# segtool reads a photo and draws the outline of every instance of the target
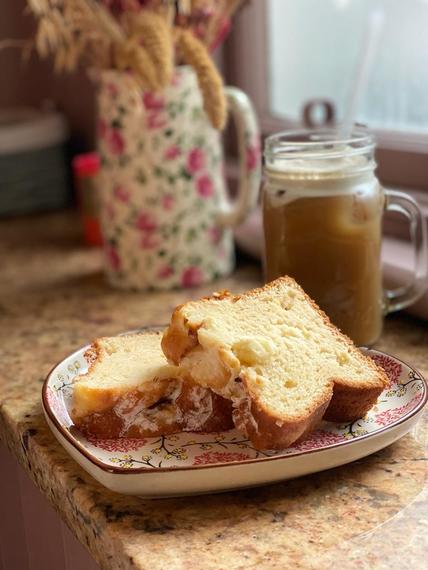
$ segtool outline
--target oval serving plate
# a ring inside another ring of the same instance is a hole
[[[348,463],[382,449],[406,434],[417,421],[427,400],[428,391],[426,382],[416,370],[395,357],[373,350],[364,350],[379,365],[384,368],[391,381],[391,386],[380,395],[377,405],[363,418],[347,425],[323,422],[309,438],[283,451],[258,451],[237,430],[207,434],[183,433],[165,437],[149,438],[145,440],[129,439],[101,440],[85,437],[74,427],[69,415],[73,388],[73,379],[88,370],[84,355],[88,347],[84,347],[67,357],[52,370],[45,381],[42,396],[44,412],[50,429],[67,451],[89,474],[106,487],[116,492],[147,497],[166,497],[224,491],[270,483],[312,473]]]

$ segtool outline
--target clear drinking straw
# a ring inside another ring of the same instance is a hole
[[[359,59],[357,70],[352,87],[345,112],[344,119],[338,130],[338,136],[340,140],[348,140],[351,136],[359,105],[363,95],[366,89],[374,59],[377,52],[384,24],[384,12],[381,10],[374,10],[369,15],[367,28]]]

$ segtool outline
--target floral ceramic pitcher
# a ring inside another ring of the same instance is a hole
[[[103,75],[99,93],[98,147],[101,158],[100,189],[101,219],[105,244],[106,272],[112,285],[123,288],[143,290],[151,288],[160,289],[195,286],[231,272],[234,266],[233,228],[244,219],[257,200],[260,178],[259,130],[253,109],[246,95],[236,88],[226,88],[230,109],[237,128],[241,162],[239,192],[234,204],[229,201],[226,190],[221,135],[208,122],[195,74],[190,67],[176,69],[171,87],[160,94],[139,91],[124,74],[110,70]]]

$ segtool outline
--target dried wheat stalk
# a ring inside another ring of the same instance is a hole
[[[203,97],[205,110],[213,126],[218,129],[223,129],[225,125],[227,117],[227,107],[222,80],[205,46],[195,37],[191,31],[181,28],[175,28],[175,34],[177,49],[184,62],[192,66],[197,74],[198,81]]]
[[[95,10],[91,0],[28,0],[29,7],[38,20],[38,28],[35,40],[35,47],[40,56],[44,58],[52,54],[54,58],[54,66],[57,71],[73,71],[77,66],[80,60],[87,60],[91,66],[100,68],[109,67],[109,55],[110,47],[115,38],[114,26],[107,25],[104,17],[106,12],[101,6],[97,5]]]
[[[122,44],[116,44],[114,50],[114,58],[117,69],[124,71],[130,70],[134,73],[133,77],[138,82],[141,87],[155,91],[159,90],[161,86],[159,82],[157,71],[153,61],[145,48],[139,44],[137,40],[131,38]]]
[[[54,56],[55,70],[73,71],[81,60],[87,61],[91,68],[128,70],[141,87],[155,91],[165,88],[171,81],[174,59],[174,38],[179,60],[192,66],[195,70],[204,101],[204,107],[213,126],[220,129],[224,127],[228,115],[222,80],[203,43],[196,38],[190,28],[182,27],[172,28],[174,9],[170,1],[154,0],[142,11],[124,13],[119,22],[97,0],[28,0],[29,7],[39,23],[34,45],[41,57]],[[181,0],[181,8],[186,14],[191,13],[197,3]],[[243,1],[232,0],[233,8]]]
[[[148,11],[144,11],[137,14],[128,14],[125,20],[125,23],[130,35],[132,41],[138,42],[151,59],[155,67],[159,87],[166,87],[171,81],[173,69],[173,48],[172,35],[167,23],[163,17],[155,12]]]

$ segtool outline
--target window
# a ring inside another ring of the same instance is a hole
[[[377,133],[379,174],[385,184],[428,191],[428,54],[428,0],[293,0],[253,0],[240,14],[226,48],[224,66],[228,82],[237,85],[247,92],[255,103],[264,134],[302,124],[302,107],[309,101],[321,98],[331,100],[335,106],[336,116],[340,121],[351,88],[360,49],[370,11],[375,7],[381,8],[385,15],[382,36],[365,96],[356,119],[366,124]],[[426,200],[428,212],[428,192]]]
[[[358,113],[357,120],[375,129],[392,130],[402,133],[420,133],[428,135],[428,75],[426,71],[428,63],[428,0],[418,0],[357,0],[271,0],[267,14],[269,67],[270,87],[270,107],[273,114],[299,120],[303,103],[311,99],[318,98],[330,100],[334,103],[339,120],[343,117],[358,65],[361,48],[364,44],[368,16],[374,8],[382,10],[384,15],[381,37],[371,71],[368,86]]]

